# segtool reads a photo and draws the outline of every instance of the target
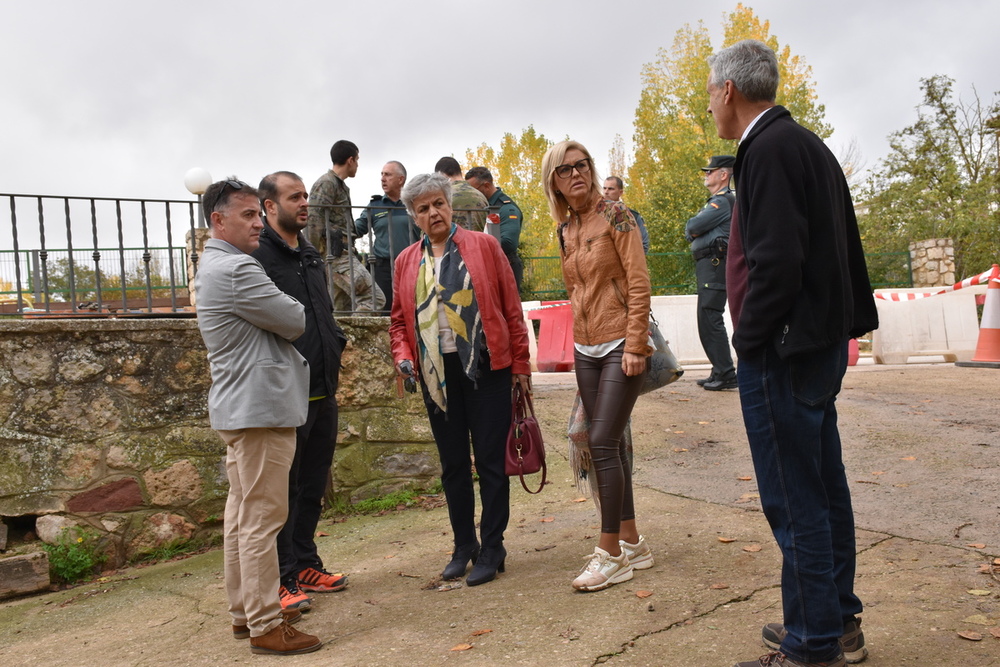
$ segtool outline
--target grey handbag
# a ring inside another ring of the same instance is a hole
[[[649,361],[645,382],[640,394],[644,394],[665,386],[679,379],[684,372],[661,332],[655,318],[650,312],[649,332],[650,340],[654,349]]]

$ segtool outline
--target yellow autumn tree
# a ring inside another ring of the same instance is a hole
[[[489,169],[493,176],[495,184],[511,197],[521,209],[523,217],[519,251],[522,257],[558,255],[558,243],[555,227],[548,214],[548,207],[542,184],[541,163],[544,154],[553,143],[529,125],[518,137],[509,132],[504,135],[497,150],[485,143],[466,151],[465,163],[468,167],[483,166]]]
[[[630,166],[626,200],[645,217],[651,240],[651,252],[670,252],[687,250],[683,233],[684,223],[703,205],[707,195],[699,170],[713,154],[736,154],[736,142],[719,139],[711,116],[707,113],[708,99],[706,84],[710,69],[707,60],[714,52],[707,27],[700,20],[695,26],[687,25],[677,31],[671,48],[660,48],[655,60],[645,65],[642,72],[643,87],[634,120],[634,160]],[[809,65],[770,33],[770,22],[759,19],[749,7],[739,4],[725,18],[723,26],[723,48],[749,37],[763,41],[777,53],[781,81],[776,101],[789,109],[797,121],[826,139],[833,131],[823,120],[825,109],[818,103]]]

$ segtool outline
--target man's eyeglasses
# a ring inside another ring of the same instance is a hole
[[[555,172],[556,176],[562,179],[568,179],[571,175],[574,169],[581,175],[585,175],[589,173],[591,168],[589,158],[585,158],[573,164],[563,164],[555,168]]]
[[[236,191],[241,190],[245,187],[245,184],[240,181],[232,179],[226,179],[223,183],[209,209],[209,211],[214,212],[227,188],[231,188]]]

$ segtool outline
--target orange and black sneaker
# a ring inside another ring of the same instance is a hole
[[[279,596],[283,612],[284,610],[297,610],[301,612],[308,610],[311,606],[311,599],[303,592],[300,589],[294,580],[290,580],[279,587]]]
[[[321,593],[340,591],[347,587],[348,577],[342,573],[330,573],[322,569],[311,568],[306,568],[299,572],[297,576],[299,588],[305,591]]]

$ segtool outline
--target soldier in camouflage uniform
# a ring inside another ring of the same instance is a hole
[[[330,289],[335,311],[341,312],[358,311],[381,311],[385,302],[385,297],[381,290],[374,282],[371,275],[349,246],[347,233],[348,225],[353,231],[350,191],[344,179],[356,176],[360,151],[352,141],[339,140],[331,148],[332,169],[320,177],[313,185],[309,196],[308,239],[319,251],[328,267]],[[329,249],[326,242],[329,236],[330,242]]]
[[[523,220],[523,214],[519,207],[510,197],[494,184],[494,180],[490,171],[485,167],[480,167],[471,168],[465,175],[466,182],[487,197],[490,211],[497,213],[500,220],[499,225],[499,239],[503,251],[511,265],[519,291],[523,278],[523,265],[518,253],[518,249]]]
[[[435,171],[444,175],[452,181],[452,194],[453,222],[466,229],[481,232],[485,231],[489,203],[485,196],[466,182],[463,178],[459,163],[455,158],[448,156],[440,159],[435,166]],[[459,210],[461,209],[483,209],[479,210]]]

